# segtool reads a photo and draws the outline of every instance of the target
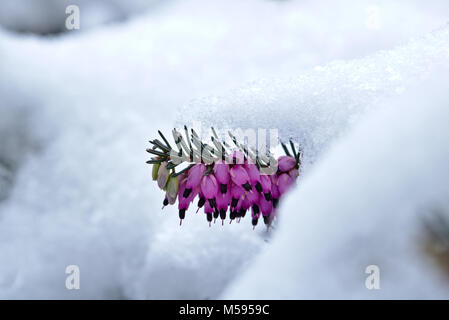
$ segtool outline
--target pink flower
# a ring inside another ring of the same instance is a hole
[[[208,200],[212,208],[216,208],[216,201],[215,199],[218,192],[218,185],[215,177],[211,174],[208,175],[203,177],[202,181],[201,182],[201,191],[204,196],[206,200]]]
[[[185,216],[186,210],[188,209],[190,204],[196,196],[198,193],[199,189],[197,186],[197,188],[193,190],[187,198],[183,197],[178,198],[178,204],[179,214],[179,218],[181,219],[181,223]]]
[[[245,217],[247,210],[250,208],[251,204],[247,197],[245,196],[244,198],[240,200],[238,206],[240,206],[239,212],[239,216],[242,218]]]
[[[204,205],[204,212],[206,215],[207,220],[209,223],[209,227],[212,220],[212,214],[214,211],[214,209],[210,206],[209,202],[206,202]]]
[[[250,183],[253,186],[255,186],[259,193],[260,192],[262,191],[257,189],[259,185],[261,189],[260,182],[260,173],[258,168],[255,164],[251,163],[247,163],[244,167],[246,170],[248,174]]]
[[[293,169],[292,169],[288,172],[289,176],[293,178],[295,180],[299,175],[299,170],[295,168]]]
[[[286,172],[292,169],[297,165],[296,161],[293,157],[287,156],[280,156],[278,160],[278,169],[282,172]]]
[[[231,208],[232,208],[236,207],[239,200],[241,199],[245,192],[244,188],[240,186],[233,183],[231,185]]]
[[[286,193],[289,189],[293,183],[295,181],[286,173],[282,173],[278,178],[278,188],[280,195],[282,195]]]
[[[218,183],[220,184],[220,189],[221,193],[226,193],[227,191],[227,187],[228,185],[230,180],[229,165],[224,163],[222,161],[220,162],[215,163],[214,168],[214,174]]]
[[[257,225],[260,214],[260,209],[258,204],[253,204],[251,208],[252,212],[252,224],[254,228]]]
[[[261,175],[260,178],[261,185],[263,194],[264,194],[266,200],[270,201],[272,197],[271,192],[271,180],[269,176],[267,175]]]
[[[252,188],[249,182],[249,178],[248,174],[244,168],[240,165],[235,165],[231,168],[230,173],[230,175],[233,182],[237,185],[241,186],[247,191],[251,190]]]
[[[230,164],[239,165],[243,165],[244,163],[245,156],[244,155],[241,151],[235,150],[228,156],[228,163]]]
[[[260,195],[259,200],[259,206],[261,211],[264,216],[269,216],[273,210],[272,202],[271,201],[267,201],[264,196]]]
[[[218,192],[216,198],[217,210],[219,211],[220,217],[222,220],[222,221],[226,218],[226,214],[230,200],[231,197],[230,192],[224,193]]]
[[[220,217],[224,222],[229,207],[230,223],[237,218],[238,223],[250,209],[253,227],[257,225],[261,215],[268,228],[277,214],[276,208],[282,195],[288,191],[299,176],[301,152],[297,152],[293,141],[290,141],[291,152],[286,144],[281,143],[286,155],[278,158],[278,167],[277,172],[267,175],[261,173],[263,163],[267,161],[264,157],[253,159],[253,154],[249,151],[230,133],[236,148],[231,147],[225,142],[221,143],[215,140],[218,136],[213,128],[214,137],[211,138],[216,148],[229,155],[226,159],[212,150],[203,151],[206,144],[201,141],[199,136],[193,129],[189,131],[185,125],[185,137],[175,129],[172,131],[176,146],[173,148],[163,134],[158,131],[163,141],[156,139],[149,142],[154,146],[145,150],[154,156],[146,162],[153,165],[152,178],[165,193],[163,206],[177,203],[181,224],[191,203],[198,197],[197,203],[198,209],[203,208],[210,226],[212,220]],[[188,167],[176,172],[179,164],[178,159],[183,163],[188,163]],[[182,156],[186,153],[192,155],[188,159]]]
[[[206,170],[206,166],[204,164],[200,163],[195,165],[189,170],[186,185],[186,187],[183,193],[183,197],[185,198],[189,197],[190,194],[192,190],[193,189],[199,186],[200,183]]]
[[[273,207],[276,208],[277,208],[279,202],[280,194],[277,184],[277,177],[276,175],[272,175],[276,178],[270,180],[272,180],[272,185],[271,192]]]
[[[245,197],[249,203],[249,206],[251,206],[256,203],[258,202],[258,197],[259,199],[258,193],[255,193],[257,192],[250,190],[252,191],[248,191],[245,195]]]

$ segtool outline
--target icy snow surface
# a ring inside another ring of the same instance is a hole
[[[0,298],[218,298],[229,284],[247,269],[260,251],[275,252],[291,262],[284,268],[295,268],[304,256],[278,248],[287,237],[298,236],[285,226],[267,235],[262,228],[252,231],[248,220],[229,226],[208,228],[203,214],[190,212],[180,229],[175,208],[160,209],[163,195],[151,180],[145,149],[159,128],[166,132],[177,122],[199,120],[222,127],[231,122],[239,126],[247,126],[280,127],[283,137],[295,136],[304,148],[311,188],[331,187],[338,181],[314,178],[312,162],[326,161],[326,152],[337,138],[352,137],[351,129],[364,114],[377,112],[380,106],[430,75],[435,68],[449,63],[449,40],[444,13],[448,5],[446,1],[432,1],[433,5],[420,5],[421,1],[361,1],[355,2],[275,1],[192,1],[170,2],[124,23],[99,27],[88,32],[69,32],[55,38],[21,35],[0,30]],[[324,214],[327,207],[320,207],[313,221],[314,197],[300,195],[308,184],[304,183],[290,198],[283,208],[287,220],[290,207],[297,197],[308,211],[302,220],[311,219],[310,231],[328,228]],[[81,272],[81,290],[66,290],[65,285],[65,266],[78,264]],[[340,264],[338,241],[333,248],[324,241],[318,254]],[[249,297],[257,287],[246,274],[233,288]],[[305,296],[299,292],[271,290],[265,291],[266,297]],[[373,6],[380,10],[380,20],[372,19]],[[353,289],[345,293],[335,290],[335,296],[357,294]],[[335,163],[344,167],[336,150],[329,153],[338,159]],[[348,234],[361,225],[347,223]],[[354,174],[351,188],[357,189],[358,176]],[[360,199],[370,201],[369,195],[361,192]],[[325,265],[326,270],[332,273],[333,265]],[[345,198],[338,207],[344,210]],[[235,296],[229,290],[226,297]]]
[[[447,165],[449,160],[449,96],[442,84],[449,82],[448,69],[444,69],[444,75],[423,83],[406,92],[400,98],[391,100],[383,109],[362,120],[346,137],[332,146],[326,156],[316,163],[312,171],[288,198],[282,209],[283,221],[271,246],[254,261],[242,278],[236,281],[223,297],[235,299],[287,299],[340,298],[344,299],[389,298],[402,299],[449,298],[449,281],[446,268],[440,268],[425,251],[425,230],[423,222],[431,210],[442,209],[449,217],[449,170]],[[365,268],[370,265],[377,265],[380,271],[380,290],[368,290],[365,286]]]
[[[449,53],[448,49],[449,27],[444,27],[423,37],[412,40],[407,44],[390,51],[382,51],[366,58],[347,61],[336,61],[323,66],[317,66],[298,77],[291,77],[287,79],[267,79],[251,83],[244,87],[234,90],[223,96],[210,96],[193,101],[185,106],[179,114],[178,125],[185,122],[200,123],[202,127],[213,126],[220,128],[242,129],[253,128],[274,128],[279,130],[279,135],[284,141],[290,138],[299,143],[304,151],[305,166],[313,162],[322,151],[352,123],[357,122],[360,115],[379,106],[381,102],[402,93],[408,86],[429,76],[430,72],[441,66],[449,66]]]

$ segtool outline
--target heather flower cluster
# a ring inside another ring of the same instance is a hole
[[[219,219],[223,222],[229,217],[230,223],[235,219],[238,223],[249,211],[254,228],[261,218],[268,228],[276,216],[276,212],[281,196],[285,194],[294,183],[299,175],[300,161],[300,152],[296,151],[294,144],[290,141],[291,153],[285,144],[281,144],[286,154],[276,160],[270,152],[261,155],[254,149],[250,150],[239,142],[233,135],[229,133],[235,146],[231,147],[223,141],[219,142],[218,136],[213,128],[212,147],[201,141],[193,129],[189,132],[185,126],[186,142],[183,136],[174,128],[173,135],[178,150],[174,150],[161,132],[159,134],[164,142],[157,140],[149,141],[154,147],[146,151],[156,156],[146,162],[153,165],[152,178],[165,193],[163,206],[178,204],[180,224],[185,217],[187,211],[193,204],[196,198],[197,213],[202,207],[209,225]],[[188,166],[176,173],[176,167],[186,161]]]

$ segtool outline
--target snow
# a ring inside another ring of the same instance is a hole
[[[361,115],[379,106],[381,102],[400,94],[409,86],[425,78],[438,67],[448,66],[449,62],[448,44],[449,28],[445,27],[420,38],[413,39],[409,43],[388,51],[383,51],[364,58],[347,61],[336,61],[323,66],[317,66],[298,77],[290,77],[286,79],[269,78],[252,82],[246,86],[233,90],[225,95],[204,97],[186,104],[178,115],[178,125],[187,122],[194,123],[202,127],[214,126],[218,128],[248,129],[273,128],[279,130],[279,135],[284,141],[290,138],[298,142],[304,151],[304,164],[308,165],[314,162],[323,150],[328,146],[353,123],[357,122]]]
[[[445,17],[446,1],[432,1],[423,5],[418,1],[376,1],[344,2],[287,1],[283,2],[252,0],[219,2],[190,0],[169,2],[120,23],[94,26],[52,37],[18,34],[0,29],[0,229],[0,261],[5,262],[0,265],[0,298],[144,298],[149,299],[172,298],[218,298],[231,282],[235,290],[244,285],[241,295],[251,295],[257,287],[246,275],[239,279],[261,252],[288,257],[285,268],[295,268],[303,257],[278,248],[285,238],[296,236],[281,219],[280,229],[268,234],[261,228],[251,231],[249,219],[239,224],[208,227],[203,214],[190,211],[180,229],[175,208],[161,210],[162,194],[151,180],[145,149],[160,128],[165,133],[182,121],[202,120],[207,124],[244,126],[249,118],[252,126],[279,127],[283,138],[294,136],[302,143],[307,160],[306,179],[284,205],[287,220],[289,202],[307,198],[298,202],[313,210],[315,196],[302,196],[308,181],[317,188],[331,188],[338,180],[312,176],[333,152],[329,148],[346,137],[354,137],[349,131],[369,113],[381,110],[379,106],[432,75],[434,69],[448,64],[448,30]],[[65,289],[65,266],[78,264],[81,274],[81,290]],[[323,244],[318,255],[338,263],[338,241],[333,248]],[[268,297],[297,296],[301,293],[270,288]],[[361,189],[357,182],[370,172],[360,170],[349,187]],[[324,214],[316,218],[317,229],[326,227]],[[372,25],[370,13],[378,9],[381,19]],[[347,223],[347,235],[361,224]],[[360,191],[359,199],[369,201],[369,195]],[[265,111],[276,112],[267,123]],[[315,222],[310,211],[303,221]],[[225,297],[238,297],[230,288]],[[436,152],[429,143],[429,159]],[[429,283],[438,295],[439,284]],[[436,117],[444,113],[434,105]],[[344,241],[343,232],[334,236]],[[335,298],[345,293],[335,290]]]
[[[443,209],[444,214],[448,215],[449,173],[447,166],[449,159],[449,131],[447,126],[449,97],[442,84],[448,82],[447,69],[443,69],[427,81],[405,92],[400,98],[392,99],[380,110],[363,119],[343,138],[339,139],[321,159],[283,205],[282,225],[270,247],[253,262],[246,273],[230,287],[223,297],[234,299],[291,299],[312,298],[367,299],[371,298],[400,299],[447,298],[449,294],[449,280],[447,276],[447,269],[439,267],[424,250],[426,233],[423,222],[425,217],[436,208]],[[365,286],[365,267],[376,264],[380,269],[380,290],[367,290]]]

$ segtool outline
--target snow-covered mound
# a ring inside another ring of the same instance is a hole
[[[449,219],[449,129],[446,122],[449,117],[449,97],[444,86],[449,80],[446,68],[442,77],[426,81],[406,92],[399,98],[390,100],[385,107],[365,118],[343,138],[338,141],[315,166],[282,207],[282,225],[271,246],[252,263],[243,277],[230,287],[224,298],[264,299],[339,298],[449,298],[449,288],[448,269],[436,263],[426,248],[427,233],[424,223],[426,217],[435,210],[443,211]],[[380,290],[368,290],[365,286],[365,268],[370,265],[377,265],[380,271]],[[448,259],[449,250],[436,243]]]
[[[304,149],[304,162],[306,166],[315,161],[320,153],[352,123],[357,122],[360,116],[369,110],[377,108],[380,103],[401,93],[409,86],[425,78],[438,67],[449,66],[449,27],[447,26],[424,36],[413,40],[408,43],[393,50],[380,52],[362,59],[347,61],[336,61],[323,66],[317,66],[300,76],[286,79],[267,79],[251,83],[244,87],[235,90],[223,96],[210,96],[193,101],[182,108],[177,121],[179,125],[186,122],[198,123],[206,127],[211,126],[226,128],[277,128],[281,139],[293,138]]]
[[[332,59],[351,59],[403,43],[412,35],[422,34],[444,24],[445,0],[422,5],[418,1],[376,2],[382,19],[373,24],[370,6],[374,1],[324,2],[326,10],[314,1],[174,1],[125,23],[96,28],[89,32],[71,33],[56,37],[23,36],[0,30],[0,139],[0,189],[0,262],[0,298],[215,298],[246,268],[253,257],[272,245],[262,240],[279,234],[265,234],[263,230],[250,231],[250,220],[230,226],[208,228],[203,215],[191,210],[180,229],[175,207],[161,210],[162,194],[151,181],[145,148],[158,129],[168,132],[177,118],[178,107],[197,97],[221,94],[250,80],[274,76],[283,79],[273,83],[272,97],[292,110],[280,109],[270,119],[280,115],[286,120],[272,123],[286,129],[282,134],[288,136],[299,126],[303,126],[298,137],[311,156],[309,162],[320,158],[334,135],[339,135],[360,115],[414,82],[432,66],[446,64],[448,53],[446,28],[399,48],[359,60],[326,64]],[[191,106],[208,117],[208,107],[240,105],[240,115],[258,126],[269,97],[256,88],[264,83],[258,82],[249,95],[230,95],[208,105],[195,102]],[[65,266],[79,264],[81,275],[81,290],[65,290]],[[221,127],[231,120],[227,111],[220,111],[213,123]],[[185,120],[194,119],[188,109],[181,114]],[[306,71],[317,65],[322,65],[321,70]],[[303,120],[297,115],[298,111],[308,115]],[[399,15],[405,23],[399,25],[396,19]],[[350,10],[342,8],[351,2]],[[246,103],[251,112],[244,109]]]

